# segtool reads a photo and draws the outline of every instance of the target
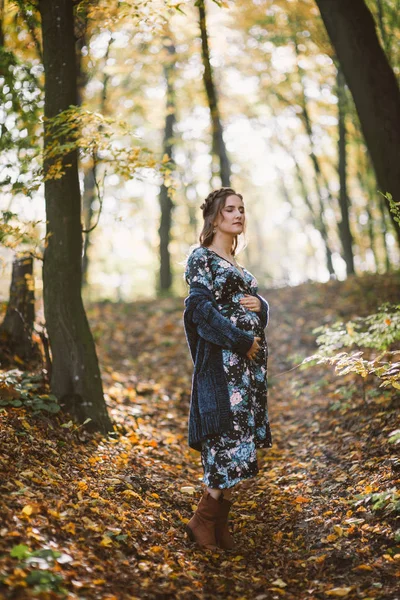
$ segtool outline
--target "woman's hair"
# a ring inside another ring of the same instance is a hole
[[[228,196],[235,195],[239,197],[243,200],[243,196],[239,193],[229,187],[222,187],[211,192],[200,207],[203,212],[204,224],[199,239],[201,245],[207,247],[211,245],[214,235],[213,229],[215,228],[213,224],[217,216],[222,210],[225,204],[226,199]],[[231,251],[234,256],[238,243],[238,235],[235,235],[234,238]]]

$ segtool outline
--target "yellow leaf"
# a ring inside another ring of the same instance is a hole
[[[49,514],[55,518],[58,519],[60,519],[60,513],[57,511],[50,509],[48,510],[48,514]]]
[[[277,586],[281,588],[283,588],[287,586],[287,584],[281,579],[279,578],[271,582],[273,586],[274,585]]]
[[[325,594],[329,596],[341,597],[345,597],[346,596],[350,593],[353,588],[351,587],[343,587],[339,588],[333,588],[329,590],[325,591]]]
[[[140,495],[132,490],[127,489],[129,490],[123,490],[122,495],[123,495],[127,497],[135,497],[139,499],[142,499]]]
[[[22,509],[22,513],[28,516],[30,516],[31,515],[33,511],[33,507],[31,505],[27,505]]]
[[[338,525],[334,525],[333,528],[336,534],[340,537],[342,537],[344,532],[343,528]]]
[[[74,535],[75,535],[76,531],[76,528],[74,523],[70,522],[63,526],[62,529],[63,530]]]
[[[110,537],[106,535],[104,535],[100,543],[100,545],[104,547],[108,547],[108,546],[112,545],[112,541]]]
[[[196,494],[195,493],[195,489],[191,486],[184,486],[180,488],[180,492],[185,493],[192,495]]]
[[[94,579],[92,583],[95,585],[101,585],[105,583],[107,581],[104,579],[96,579],[95,581]]]

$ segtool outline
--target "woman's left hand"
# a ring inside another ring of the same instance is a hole
[[[260,312],[261,310],[261,303],[260,299],[255,296],[250,295],[246,294],[245,296],[238,301],[246,308],[254,312]]]

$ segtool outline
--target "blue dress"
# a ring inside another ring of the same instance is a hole
[[[258,290],[257,280],[250,272],[242,268],[244,276],[235,266],[207,247],[200,246],[194,249],[188,259],[185,271],[185,279],[189,285],[193,282],[199,282],[212,291],[220,312],[236,326],[261,338],[260,349],[255,360],[223,348],[223,363],[228,385],[232,415],[232,430],[222,434],[209,436],[202,444],[201,459],[204,472],[203,483],[212,488],[228,488],[247,478],[254,477],[258,473],[257,448],[265,448],[273,446],[268,414],[267,397],[268,393],[267,374],[268,346],[263,327],[258,313],[250,310],[241,305],[239,301],[246,294],[255,295]]]

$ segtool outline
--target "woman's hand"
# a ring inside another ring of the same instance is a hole
[[[260,348],[259,340],[260,342],[261,338],[259,337],[254,337],[253,343],[251,347],[246,354],[247,357],[251,359],[254,359],[256,355]]]
[[[246,294],[245,296],[238,301],[246,308],[254,312],[260,312],[261,310],[261,302],[259,298],[258,297]]]

